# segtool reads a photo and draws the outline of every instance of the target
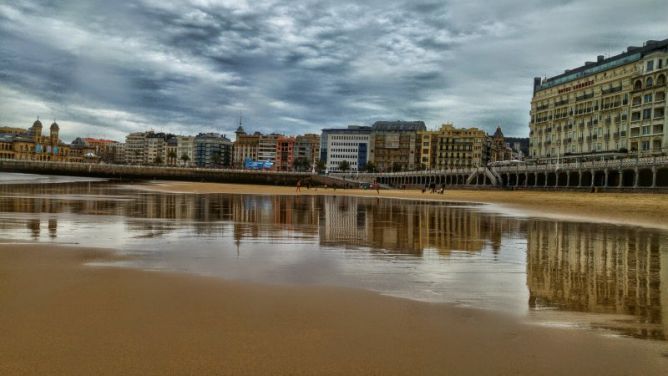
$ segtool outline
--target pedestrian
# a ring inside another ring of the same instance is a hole
[[[374,181],[373,186],[373,190],[374,188],[377,192],[378,195],[379,193],[379,183],[376,181]]]
[[[296,192],[300,192],[301,184],[301,180],[300,178],[297,182],[296,187]]]

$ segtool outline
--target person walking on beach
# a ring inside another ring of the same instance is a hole
[[[374,188],[377,192],[378,195],[379,193],[379,185],[378,181],[374,181],[373,184],[373,190]]]
[[[301,186],[301,180],[300,178],[297,182],[296,187],[296,192],[300,192]]]

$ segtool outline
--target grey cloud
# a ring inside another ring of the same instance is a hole
[[[12,99],[0,102],[0,125],[29,126],[38,108],[60,118],[65,138],[83,130],[90,135],[110,134],[120,139],[124,133],[148,127],[180,133],[217,130],[231,134],[242,111],[249,129],[290,133],[316,132],[321,128],[386,119],[422,119],[432,128],[448,120],[463,126],[479,126],[491,132],[500,123],[507,135],[526,135],[532,76],[557,74],[599,54],[611,54],[648,39],[666,39],[668,30],[664,20],[668,5],[660,1],[535,1],[507,0],[492,2],[376,0],[362,2],[328,1],[162,1],[154,0],[115,2],[101,1],[11,1],[0,5],[0,93]]]

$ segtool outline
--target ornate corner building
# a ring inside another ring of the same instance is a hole
[[[668,75],[668,39],[660,41],[647,41],[643,47],[630,47],[623,53],[607,58],[598,55],[596,62],[588,62],[584,65],[550,78],[534,78],[534,92],[531,104],[530,139],[530,158],[541,159],[575,156],[610,157],[643,157],[668,153],[668,125],[666,121],[666,79]]]
[[[59,125],[54,121],[50,127],[50,132],[48,136],[43,135],[43,124],[37,119],[29,129],[13,128],[0,128],[0,158],[7,159],[49,161],[57,161],[78,162],[83,160],[83,155],[69,145],[63,143],[59,138]]]

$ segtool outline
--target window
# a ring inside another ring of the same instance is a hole
[[[643,112],[643,120],[650,119],[651,117],[651,109],[644,109]]]
[[[646,88],[651,88],[653,85],[653,81],[652,77],[648,77],[646,80]]]
[[[644,103],[651,103],[652,101],[652,94],[646,94],[644,97]]]
[[[657,85],[665,85],[666,81],[665,75],[662,74],[658,76],[657,81]]]
[[[648,126],[643,126],[642,129],[642,135],[649,135],[650,133],[650,127]]]
[[[650,145],[649,141],[642,141],[641,145],[641,149],[642,151],[646,151],[649,150],[650,146]]]
[[[646,71],[649,72],[653,71],[654,67],[654,61],[652,60],[648,61],[647,60],[646,67]]]

